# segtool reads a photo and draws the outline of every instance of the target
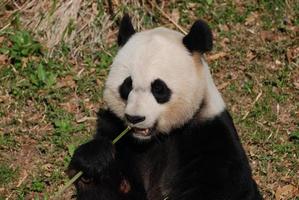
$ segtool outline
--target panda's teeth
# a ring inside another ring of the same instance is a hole
[[[144,136],[147,132],[146,129],[142,129],[144,130],[141,130],[141,132]]]
[[[143,129],[143,133],[144,135],[148,135],[149,131],[149,129],[145,129],[144,131]]]
[[[146,136],[149,135],[150,129],[149,128],[143,129],[139,128],[135,128],[135,133],[137,133],[138,135],[138,133]]]

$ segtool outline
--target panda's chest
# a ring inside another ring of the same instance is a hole
[[[160,200],[166,199],[171,189],[172,185],[173,178],[177,172],[177,164],[178,162],[175,147],[170,145],[168,142],[165,144],[160,144],[147,152],[147,153],[138,156],[136,162],[139,173],[149,200]]]

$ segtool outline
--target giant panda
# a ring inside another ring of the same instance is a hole
[[[208,65],[205,60],[204,54],[212,49],[212,34],[208,25],[202,19],[195,22],[187,35],[165,28],[157,28],[136,33],[129,16],[125,15],[122,19],[120,25],[118,39],[119,50],[111,66],[104,90],[104,99],[108,107],[98,112],[97,130],[93,139],[77,148],[71,160],[68,170],[69,176],[73,176],[77,171],[83,171],[83,175],[75,184],[77,192],[77,199],[82,200],[252,200],[258,200],[262,199],[251,173],[249,163],[236,131],[232,118],[227,110],[224,102],[213,81]],[[113,145],[112,140],[128,126],[133,128],[120,141]]]

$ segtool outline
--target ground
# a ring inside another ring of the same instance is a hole
[[[299,44],[299,0],[244,0],[226,1],[222,0],[152,1],[143,1],[131,0],[125,3],[119,0],[93,0],[89,1],[73,0],[60,1],[32,0],[2,0],[0,6],[0,199],[48,199],[69,180],[64,172],[76,146],[91,138],[94,132],[96,111],[102,106],[102,91],[110,63],[117,50],[116,42],[117,22],[125,11],[132,16],[135,27],[139,30],[143,30],[159,26],[164,26],[184,32],[199,18],[206,20],[212,26],[215,48],[207,57],[217,86],[221,92],[233,117],[243,144],[249,157],[255,178],[265,199],[286,200],[299,200]],[[70,199],[74,192],[72,187],[62,195],[60,199]]]

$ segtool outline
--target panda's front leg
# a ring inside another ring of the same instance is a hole
[[[80,146],[75,152],[73,156],[69,166],[68,173],[70,177],[74,176],[78,171],[82,171],[83,174],[75,184],[77,191],[77,200],[106,200],[135,199],[134,196],[133,191],[129,182],[125,175],[122,172],[121,168],[121,164],[119,160],[114,146],[110,140],[103,137],[99,137]]]

